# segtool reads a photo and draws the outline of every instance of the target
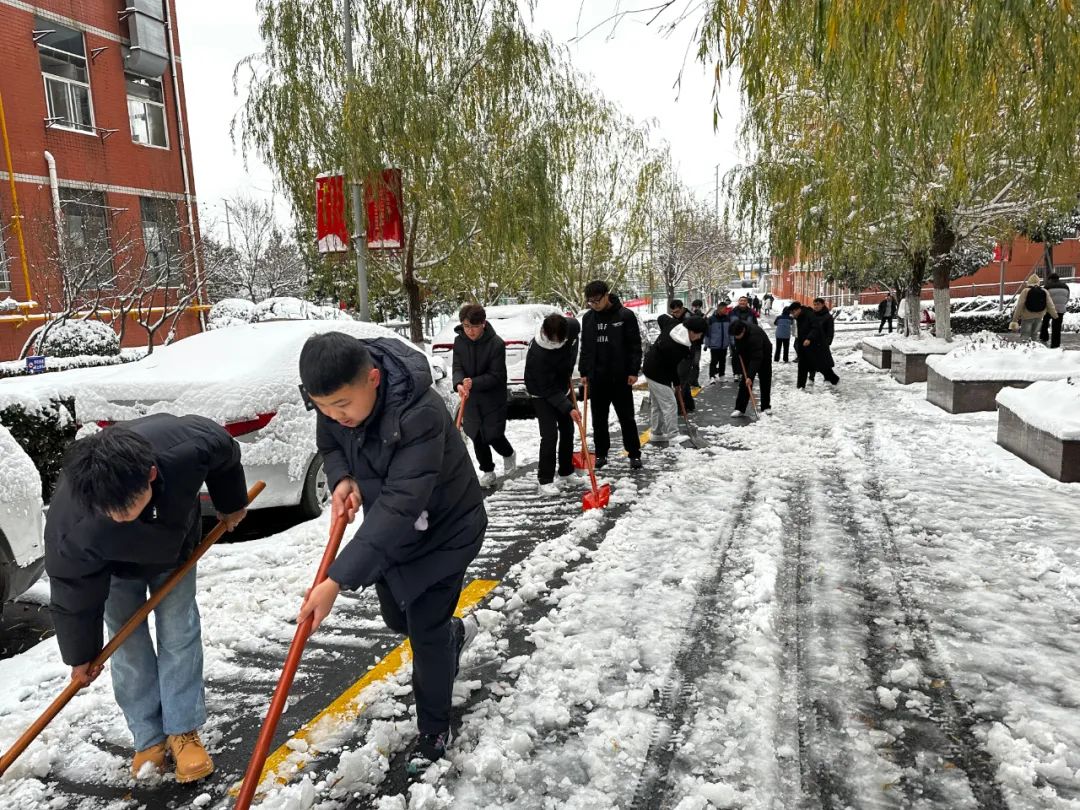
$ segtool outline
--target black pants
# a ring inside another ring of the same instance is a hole
[[[1059,314],[1057,318],[1051,318],[1049,314],[1045,314],[1043,320],[1040,332],[1040,339],[1044,342],[1050,341],[1050,348],[1059,348],[1061,343],[1061,339],[1063,320],[1063,315]]]
[[[438,734],[449,728],[452,693],[457,663],[457,650],[451,620],[462,590],[464,575],[463,570],[434,584],[404,608],[396,601],[388,585],[382,579],[375,584],[382,616],[388,628],[409,638],[412,647],[413,663],[412,683],[417,711],[417,726],[421,734]]]
[[[801,352],[797,351],[797,388],[801,389],[805,388],[808,378],[811,382],[814,380],[817,370],[812,362],[808,352],[804,350]]]
[[[726,374],[726,368],[727,350],[712,348],[710,352],[709,377],[722,376]]]
[[[495,467],[491,450],[493,448],[500,456],[507,457],[513,454],[513,449],[504,433],[489,439],[482,430],[472,439],[476,458],[482,472],[493,472]]]
[[[766,410],[771,408],[771,391],[772,365],[767,356],[760,368],[749,376],[748,380],[752,383],[756,378],[758,386],[757,395],[757,405],[759,409]],[[739,383],[735,408],[744,413],[749,403],[749,392],[746,379]]]
[[[543,485],[552,483],[557,469],[559,476],[571,475],[574,471],[573,462],[574,424],[569,414],[564,413],[542,398],[532,398],[540,433],[540,441],[538,467],[538,482]]]
[[[590,379],[589,394],[592,400],[591,407],[596,457],[605,458],[610,450],[610,437],[608,424],[609,408],[613,407],[620,423],[623,445],[631,459],[639,458],[641,454],[639,433],[635,418],[632,388],[625,382],[618,383],[605,381],[596,384]]]
[[[789,362],[789,356],[790,338],[776,338],[776,345],[773,358],[774,362],[779,362],[781,358],[781,352],[783,356],[783,362]]]
[[[887,321],[888,325],[888,332],[891,333],[893,332],[893,321],[896,316],[885,316],[881,318],[879,326],[879,333],[881,333],[884,326]]]
[[[690,360],[691,384],[696,387],[700,386],[700,366],[702,351],[702,347],[700,343],[696,343],[692,345]]]

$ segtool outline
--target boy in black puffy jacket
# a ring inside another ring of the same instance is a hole
[[[556,471],[561,484],[570,483],[574,477],[573,463],[574,423],[580,423],[581,415],[570,400],[569,389],[578,352],[580,327],[577,322],[554,312],[543,321],[527,353],[524,377],[527,391],[531,396],[541,435],[538,466],[538,490],[545,495],[558,495],[559,487],[555,482]]]

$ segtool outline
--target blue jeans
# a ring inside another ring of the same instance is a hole
[[[120,647],[111,659],[113,692],[134,738],[135,751],[140,751],[164,741],[167,735],[176,735],[199,729],[206,722],[200,614],[196,603],[196,571],[192,570],[159,605],[154,612],[157,652],[152,641],[148,623],[144,622]],[[168,577],[167,573],[147,580],[112,578],[105,610],[105,622],[111,637],[147,601],[148,589],[157,590]]]

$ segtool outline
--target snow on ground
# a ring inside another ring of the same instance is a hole
[[[1057,380],[1073,375],[1080,375],[1080,352],[1051,349],[1035,342],[1007,342],[996,337],[986,340],[974,341],[945,355],[936,355],[928,358],[926,365],[947,379],[957,381],[1020,381]]]

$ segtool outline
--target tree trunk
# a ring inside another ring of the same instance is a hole
[[[921,339],[921,313],[920,309],[921,291],[925,277],[927,258],[925,252],[912,257],[911,275],[905,297],[905,335],[915,339]]]
[[[413,264],[413,257],[410,249],[406,261],[404,285],[407,296],[408,310],[410,325],[410,339],[417,345],[421,345],[424,339],[423,326],[423,317],[420,285],[416,279]]]
[[[936,337],[951,341],[953,337],[951,327],[950,275],[947,268],[938,267],[934,271],[934,304]]]

